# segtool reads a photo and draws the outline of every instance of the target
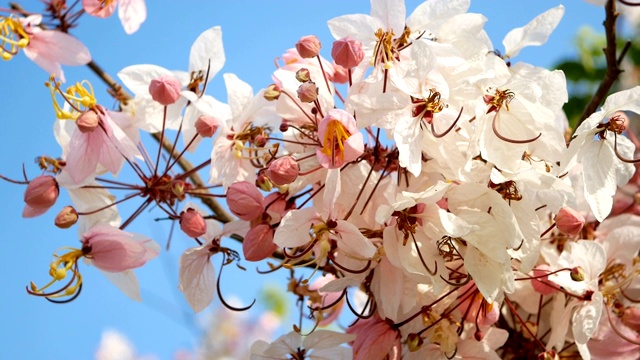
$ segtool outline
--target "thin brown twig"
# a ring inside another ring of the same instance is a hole
[[[605,6],[605,10],[606,16],[603,24],[605,28],[606,38],[606,46],[603,50],[607,64],[606,73],[595,93],[586,107],[577,124],[576,128],[593,113],[594,113],[605,98],[615,82],[623,71],[620,65],[631,44],[628,41],[618,57],[617,55],[616,32],[616,21],[619,14],[616,10],[616,0],[608,0]]]

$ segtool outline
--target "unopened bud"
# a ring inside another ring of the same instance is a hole
[[[349,74],[347,69],[342,66],[338,65],[334,63],[334,73],[332,79],[333,83],[343,84],[348,82],[349,80]]]
[[[414,352],[420,349],[424,343],[424,341],[421,336],[416,333],[410,333],[407,337],[407,345],[410,352]]]
[[[298,98],[303,102],[308,103],[314,102],[318,96],[318,89],[315,83],[310,81],[305,83],[301,84],[297,91]]]
[[[258,175],[255,182],[257,187],[266,192],[270,192],[273,188],[273,184],[268,177],[265,176],[261,174],[259,175]]]
[[[195,238],[199,237],[205,234],[207,230],[207,226],[206,222],[201,214],[197,211],[192,208],[189,208],[185,211],[181,212],[179,221],[180,225],[182,231],[190,237]]]
[[[578,266],[571,269],[570,276],[572,280],[577,282],[581,282],[585,280],[585,274],[583,269],[579,266]]]
[[[359,65],[364,58],[364,50],[361,42],[348,36],[347,37],[334,41],[331,53],[335,63],[347,69],[350,69]]]
[[[277,185],[280,186],[289,184],[296,180],[298,176],[300,168],[297,162],[293,157],[289,156],[284,156],[279,158],[272,162],[267,170],[267,175],[272,182]]]
[[[280,125],[279,128],[280,131],[282,132],[286,132],[288,130],[289,126],[289,124],[288,123],[283,121]]]
[[[95,110],[89,110],[82,113],[76,120],[76,125],[80,132],[85,133],[89,133],[94,131],[99,125],[100,120],[99,116]]]
[[[212,116],[206,115],[202,115],[198,117],[195,123],[195,127],[197,132],[200,136],[208,138],[213,136],[216,132],[218,128],[219,124],[218,119]]]
[[[573,209],[568,207],[562,207],[559,211],[555,218],[557,228],[563,233],[567,235],[574,236],[580,233],[585,223],[585,219],[580,213]]]
[[[263,147],[267,144],[267,140],[265,136],[261,135],[257,135],[254,139],[254,145],[258,147]]]
[[[78,214],[76,210],[71,206],[66,206],[59,212],[55,219],[54,224],[59,228],[65,229],[71,227],[77,222],[78,218]]]
[[[306,68],[301,68],[296,72],[295,77],[299,82],[304,83],[308,82],[311,80],[311,76],[310,71]]]
[[[171,190],[174,195],[181,201],[185,199],[186,198],[186,194],[185,192],[188,185],[187,183],[181,180],[174,180],[171,185]]]
[[[296,44],[295,47],[299,54],[303,58],[312,58],[318,55],[321,48],[321,43],[319,39],[314,35],[303,36]]]
[[[149,86],[149,92],[153,100],[165,106],[175,103],[179,99],[181,90],[181,85],[179,81],[175,78],[171,76],[162,76],[152,80]]]
[[[227,190],[227,203],[231,212],[240,218],[240,219],[250,221],[260,216],[264,211],[265,207],[264,202],[264,198],[256,186],[246,181],[233,183]]]
[[[278,99],[281,93],[281,91],[279,87],[275,84],[270,84],[265,90],[263,94],[264,98],[269,101],[273,101]]]
[[[22,216],[26,218],[34,217],[45,213],[49,208],[55,204],[59,195],[59,189],[58,184],[54,177],[47,175],[41,175],[30,181],[24,194],[24,201],[26,204],[23,210]]]
[[[478,329],[474,332],[474,339],[479,342],[482,341],[484,337],[484,333]]]
[[[273,243],[274,231],[268,223],[261,223],[252,227],[245,235],[242,248],[243,248],[243,253],[247,261],[259,261],[270,257],[276,249],[277,245]]]

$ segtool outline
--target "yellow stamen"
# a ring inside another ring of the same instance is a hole
[[[92,86],[89,82],[85,80],[72,86],[68,87],[64,93],[60,88],[60,83],[55,80],[55,75],[50,75],[50,81],[45,84],[50,90],[55,113],[58,119],[63,120],[76,120],[80,114],[95,107],[97,103]],[[60,102],[57,102],[56,95],[58,94],[64,99]],[[71,110],[65,110],[64,105],[65,103],[71,106]]]
[[[341,122],[337,120],[329,120],[324,137],[324,145],[321,151],[324,154],[331,157],[331,164],[335,166],[336,160],[335,162],[337,156],[342,160],[344,160],[344,143],[350,136],[350,134]]]
[[[54,253],[54,260],[50,265],[49,274],[52,278],[50,282],[39,288],[32,282],[30,284],[30,294],[44,296],[48,298],[58,298],[71,296],[77,292],[82,283],[82,277],[77,268],[77,261],[86,254],[80,249],[71,248],[67,247],[66,249],[71,251],[61,256]],[[61,289],[47,293],[44,291],[59,281],[63,281],[69,277],[69,271],[73,274],[70,282]]]
[[[8,17],[0,16],[0,57],[4,60],[9,60],[18,53],[19,49],[26,47],[30,42],[29,35],[25,30],[19,20],[17,20],[13,15]]]

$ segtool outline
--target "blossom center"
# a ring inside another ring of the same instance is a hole
[[[405,26],[404,30],[400,36],[394,39],[395,34],[392,29],[385,31],[380,27],[375,33],[377,40],[374,49],[371,61],[371,65],[375,66],[382,63],[385,69],[390,69],[393,65],[394,60],[399,60],[399,51],[405,48],[409,43],[410,29]]]
[[[321,152],[331,158],[331,164],[335,166],[337,156],[340,160],[344,160],[344,143],[351,135],[345,127],[340,121],[331,119],[327,124],[327,129],[324,135],[323,148],[322,146]]]

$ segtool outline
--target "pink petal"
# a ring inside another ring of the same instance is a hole
[[[25,50],[29,50],[32,54],[36,54],[37,57],[44,58],[51,62],[72,66],[78,66],[88,64],[91,60],[91,56],[88,49],[76,38],[60,31],[46,30],[35,33],[30,39],[30,43]]]
[[[121,230],[110,226],[101,224],[95,226],[87,233],[83,234],[83,243],[91,248],[87,257],[90,258],[95,266],[104,271],[111,272],[120,272],[136,268],[144,265],[149,257],[148,253],[149,249],[142,242],[134,240],[133,234]],[[148,238],[147,241],[152,241]]]
[[[107,7],[102,7],[103,0],[83,0],[82,5],[85,11],[89,14],[96,17],[105,18],[111,16],[115,11],[118,1],[111,1]]]
[[[215,275],[213,267],[210,261],[209,243],[202,246],[186,250],[180,258],[180,268],[179,273],[180,283],[179,288],[184,293],[185,297],[194,311],[199,312],[206,308],[212,301],[214,297],[215,281]]]
[[[95,135],[99,130],[92,133],[82,133],[77,129],[72,135],[68,148],[69,152],[66,159],[67,164],[64,169],[75,183],[78,184],[82,182],[92,175],[93,175],[97,167],[99,156],[99,146],[96,146],[96,142]]]

